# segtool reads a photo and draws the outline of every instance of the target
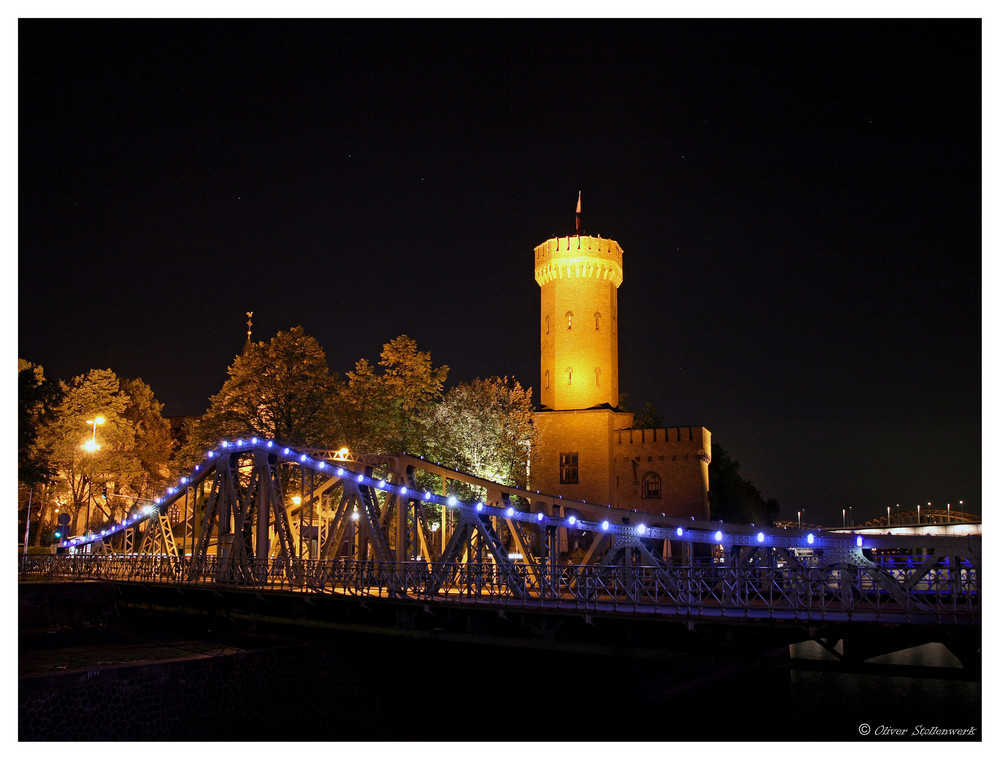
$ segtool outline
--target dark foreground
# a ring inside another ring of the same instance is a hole
[[[654,659],[588,655],[289,628],[257,629],[222,619],[162,617],[118,608],[111,594],[56,588],[34,591],[19,615],[19,739],[23,741],[506,741],[788,741],[981,740],[981,683],[945,678],[850,674],[791,668],[778,662],[718,663],[699,657]],[[942,648],[925,647],[891,656],[901,665],[956,665]]]

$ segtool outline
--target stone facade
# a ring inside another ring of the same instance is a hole
[[[619,410],[617,289],[623,281],[622,248],[615,240],[577,235],[550,239],[535,248],[535,278],[540,287],[541,410],[534,416],[538,432],[531,463],[532,488],[559,497],[654,513],[708,519],[708,465],[711,459],[711,433],[703,427],[675,427],[644,430],[633,428],[633,414]]]

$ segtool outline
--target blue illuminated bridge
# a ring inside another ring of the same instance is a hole
[[[978,666],[981,637],[981,536],[855,534],[724,524],[617,509],[500,485],[407,455],[371,456],[290,447],[252,438],[223,442],[142,513],[58,545],[58,555],[20,557],[18,570],[24,580],[110,581],[126,604],[194,614],[225,614],[246,619],[428,637],[532,642],[565,648],[596,646],[654,648],[673,636],[700,636],[713,643],[762,639],[770,644],[814,640],[841,656],[862,657],[933,641],[945,643],[967,666]]]

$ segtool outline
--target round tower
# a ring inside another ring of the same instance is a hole
[[[623,281],[622,248],[613,240],[577,234],[549,239],[535,248],[535,278],[541,289],[541,369],[540,398],[542,407],[554,410],[580,410],[606,405],[616,409],[619,401],[617,319],[617,289]]]

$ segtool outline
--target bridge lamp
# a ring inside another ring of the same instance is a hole
[[[266,444],[267,448],[271,448],[273,445],[273,441],[268,440]]]
[[[811,546],[814,542],[815,538],[813,534],[809,533],[807,536],[807,543]]]
[[[514,515],[514,509],[513,507],[509,507],[506,511],[506,516],[511,519]]]
[[[300,505],[302,500],[300,495],[296,495],[292,496],[291,500],[295,506],[299,506]]]
[[[356,508],[355,509],[352,513],[351,518],[352,521],[357,521],[359,518],[359,514]]]
[[[325,462],[321,461],[320,461],[318,465],[319,469],[325,469],[326,465]]]
[[[608,520],[604,520],[601,524],[601,526],[602,530],[607,531],[609,528],[609,522]]]
[[[307,456],[304,454],[303,453],[300,457],[300,462],[306,462],[307,460]]]
[[[482,512],[484,507],[484,506],[481,501],[476,504],[476,511],[478,512]]]
[[[386,482],[384,479],[380,479],[378,483],[378,488],[383,489],[385,488]]]
[[[682,527],[677,527],[676,532],[677,536],[679,537],[683,536],[684,531]]]
[[[457,506],[457,500],[455,496],[452,496],[448,498],[447,502],[448,506],[453,507]]]
[[[363,483],[364,481],[364,475],[362,474],[358,474],[356,479],[358,483]]]
[[[344,474],[344,470],[343,468],[339,468],[335,471],[338,476],[342,476]]]
[[[237,446],[241,446],[243,445],[243,441],[242,439],[238,439],[236,443]]]
[[[429,524],[429,528],[432,533],[436,533],[436,532],[440,527],[440,523],[436,522]]]
[[[717,531],[714,537],[716,542],[721,542],[723,538],[723,535],[721,531]]]
[[[570,516],[567,520],[567,524],[571,526],[576,524],[576,517],[574,516]]]
[[[429,491],[425,491],[424,496],[424,500],[427,501],[431,500],[432,495]]]
[[[258,443],[258,439],[256,437],[252,437],[251,439],[251,443],[253,444],[257,444]]]
[[[856,544],[859,548],[863,546],[863,537],[859,535],[856,540]]]
[[[759,532],[757,535],[757,539],[758,543],[763,543],[765,539],[765,536],[763,532]]]
[[[536,516],[538,522],[542,522],[544,519],[544,515],[542,512],[538,512]]]
[[[643,524],[641,524],[637,526],[637,531],[639,535],[644,535],[646,532],[646,526]]]
[[[399,489],[399,494],[405,496],[408,492],[406,486],[400,486]]]

